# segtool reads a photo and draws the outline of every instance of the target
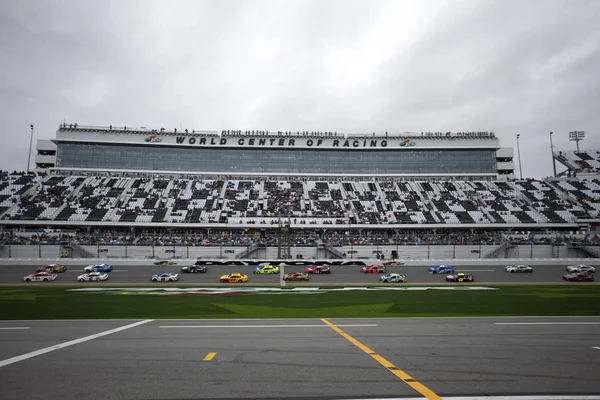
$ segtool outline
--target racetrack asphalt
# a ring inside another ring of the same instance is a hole
[[[129,325],[138,321],[1,321],[0,328],[21,328],[0,330],[0,383],[2,399],[97,399],[300,398],[379,398],[420,397],[416,391],[360,348],[318,319],[276,320],[154,320],[117,332],[4,365],[8,358],[86,336]],[[600,321],[599,317],[508,317],[504,318],[442,318],[332,319],[327,321],[411,377],[420,385],[442,397],[468,395],[512,395],[516,400],[527,394],[600,395]],[[216,353],[211,360],[205,360],[210,353]]]
[[[179,284],[219,285],[219,279],[221,275],[237,272],[248,274],[249,278],[248,284],[269,285],[279,285],[279,274],[272,275],[252,274],[253,267],[247,266],[236,266],[232,267],[222,266],[208,266],[208,273],[180,273],[181,267],[186,264],[155,266],[150,263],[142,264],[138,263],[122,266],[115,266],[108,280],[99,284],[150,283],[150,279],[153,274],[168,272],[179,273],[180,279]],[[453,265],[457,272],[463,272],[473,274],[476,283],[563,283],[562,276],[567,273],[566,268],[567,264],[562,265],[534,266],[534,273],[506,273],[503,266],[486,265],[483,261],[480,266],[469,266]],[[305,283],[293,282],[293,284],[348,285],[369,285],[378,284],[379,274],[366,274],[360,272],[361,267],[353,266],[331,266],[331,274],[317,275],[310,275],[310,281]],[[444,284],[446,274],[428,274],[427,267],[419,266],[392,266],[387,269],[388,273],[395,272],[407,275],[408,284]],[[35,271],[36,267],[31,265],[6,265],[0,267],[0,284],[12,284],[23,283],[23,276]],[[61,273],[55,281],[49,282],[33,282],[29,285],[52,284],[98,285],[98,282],[90,282],[78,283],[76,277],[83,273],[84,264],[76,266],[69,266],[67,272]],[[286,267],[286,272],[304,271],[304,267]],[[584,282],[589,285],[597,282]]]

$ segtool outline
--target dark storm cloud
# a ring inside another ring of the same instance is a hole
[[[455,130],[495,130],[503,146],[516,147],[515,134],[520,133],[524,175],[541,177],[551,173],[548,132],[554,131],[555,144],[561,148],[575,148],[567,139],[569,130],[586,130],[588,137],[581,145],[585,148],[600,148],[600,90],[598,74],[600,67],[600,1],[467,1],[445,2],[296,1],[218,2],[180,1],[7,1],[0,3],[0,99],[3,146],[1,169],[25,169],[30,124],[36,124],[36,138],[51,138],[62,119],[83,124],[205,129],[318,130],[344,132]]]

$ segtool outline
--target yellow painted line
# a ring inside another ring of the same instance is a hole
[[[203,360],[204,361],[210,361],[215,357],[217,353],[215,352],[209,352],[205,357]]]
[[[328,325],[332,329],[364,352],[384,367],[401,380],[423,396],[429,400],[442,400],[442,398],[408,374],[390,362],[386,359],[369,348],[330,322],[326,319],[322,318],[321,321]]]

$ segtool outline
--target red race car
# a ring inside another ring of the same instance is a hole
[[[579,273],[575,273],[565,274],[563,277],[564,280],[569,281],[594,281],[594,275],[591,274],[586,272],[577,272]]]
[[[386,267],[378,264],[375,264],[369,267],[370,266],[367,266],[363,267],[361,270],[362,273],[383,273],[387,272]]]
[[[305,273],[308,274],[330,274],[331,272],[330,268],[325,266],[319,265],[315,266],[305,268]]]

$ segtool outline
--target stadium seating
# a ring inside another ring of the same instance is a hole
[[[598,179],[556,178],[545,180],[413,180],[315,180],[223,179],[191,177],[170,178],[151,174],[137,177],[110,177],[98,175],[41,175],[0,172],[0,218],[6,220],[70,221],[75,225],[90,222],[126,223],[142,225],[152,223],[211,223],[217,226],[277,225],[283,220],[296,225],[420,225],[424,226],[518,224],[572,224],[583,218],[596,218],[600,212],[600,183]]]
[[[600,173],[600,150],[591,150],[587,151],[561,151],[557,153],[554,153],[554,157],[572,171],[579,171],[591,173]]]

